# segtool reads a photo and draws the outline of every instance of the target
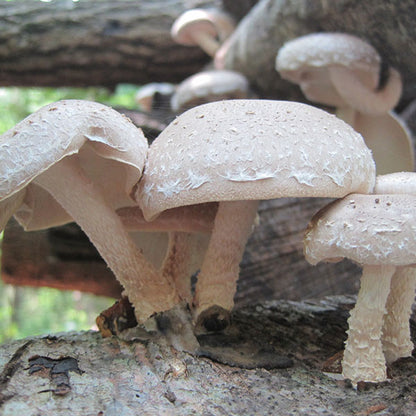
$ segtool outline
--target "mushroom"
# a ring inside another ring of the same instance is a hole
[[[164,83],[157,82],[153,82],[155,83],[150,83],[143,86],[136,92],[135,100],[142,110],[149,113],[154,110],[158,110],[164,103],[169,101],[176,88],[174,84],[163,82]]]
[[[405,170],[413,170],[413,148],[409,133],[403,123],[391,111],[399,101],[402,90],[401,75],[393,68],[389,68],[386,81],[381,82],[381,58],[372,46],[355,36],[342,33],[316,33],[297,38],[286,43],[279,51],[276,58],[276,69],[283,78],[300,85],[301,90],[310,101],[338,108],[335,113],[362,134],[368,146],[373,152],[378,174],[382,174]]]
[[[153,221],[167,209],[210,202],[219,202],[213,231],[198,278],[194,300],[194,317],[198,326],[226,324],[233,302],[239,271],[239,266],[247,240],[252,230],[259,200],[283,197],[339,197],[351,192],[367,192],[372,189],[375,178],[375,167],[370,153],[359,134],[342,121],[322,110],[300,103],[263,100],[225,100],[196,107],[178,116],[158,137],[149,148],[145,171],[140,182],[136,198],[147,220]]]
[[[235,24],[232,18],[226,13],[216,9],[191,9],[180,15],[175,21],[171,29],[171,36],[177,43],[188,46],[194,46],[198,45],[209,55],[213,57],[223,41],[234,31]]]
[[[28,117],[0,137],[0,202],[2,210],[2,227],[13,214],[27,231],[61,224],[74,220],[80,225],[125,289],[134,307],[138,322],[143,324],[153,313],[172,309],[180,300],[172,283],[147,261],[134,244],[115,212],[117,208],[136,205],[130,194],[141,175],[148,147],[147,142],[141,131],[119,113],[103,105],[86,101],[68,100],[47,105]]]
[[[172,110],[177,113],[182,112],[188,109],[205,103],[227,99],[231,99],[248,98],[249,92],[249,86],[247,78],[239,73],[234,71],[222,70],[209,70],[194,74],[180,83],[172,97],[171,102]]]
[[[344,377],[349,379],[355,384],[360,381],[379,382],[387,379],[385,360],[390,362],[400,357],[410,355],[413,347],[409,332],[409,317],[416,284],[414,267],[416,263],[415,225],[416,221],[416,195],[404,194],[380,194],[377,186],[373,195],[351,194],[326,206],[313,217],[306,231],[304,243],[304,252],[307,261],[313,265],[321,261],[337,261],[345,257],[361,265],[362,269],[361,284],[356,303],[348,321],[349,327],[342,365]]]

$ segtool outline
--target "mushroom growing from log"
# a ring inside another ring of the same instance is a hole
[[[413,147],[408,130],[402,121],[391,111],[399,101],[402,90],[401,74],[389,67],[386,80],[382,80],[380,56],[372,46],[355,36],[342,33],[313,33],[287,42],[279,51],[276,58],[276,69],[283,78],[299,85],[308,100],[336,108],[336,114],[363,135],[367,145],[373,153],[378,175],[399,171],[413,171]]]
[[[225,325],[232,307],[239,271],[239,266],[247,240],[252,230],[259,200],[283,197],[340,197],[352,192],[368,192],[373,188],[375,177],[375,166],[371,154],[360,135],[344,122],[322,110],[300,103],[259,100],[226,100],[196,107],[178,116],[158,137],[150,146],[144,174],[139,184],[137,199],[146,219],[152,221],[166,210],[182,206],[200,204],[208,202],[220,202],[210,242],[198,277],[194,302],[194,317],[198,326],[211,322],[214,327]]]
[[[171,108],[175,113],[179,113],[196,106],[211,102],[227,99],[241,99],[249,97],[249,83],[245,76],[237,72],[226,70],[209,70],[200,72],[189,77],[179,84],[171,99]]]
[[[12,214],[26,230],[42,229],[72,221],[77,222],[88,236],[126,291],[134,307],[138,323],[144,323],[151,314],[172,309],[179,301],[174,285],[145,259],[129,236],[115,210],[121,207],[134,206],[135,202],[130,195],[142,172],[148,148],[147,141],[140,130],[121,114],[101,104],[77,100],[67,100],[45,106],[2,135],[0,141],[0,188],[1,226],[5,225]]]
[[[399,358],[411,355],[413,347],[410,337],[409,320],[416,284],[416,275],[414,267],[416,263],[415,225],[416,219],[416,195],[402,193],[403,189],[395,188],[396,193],[383,194],[379,192],[390,187],[399,178],[381,178],[381,187],[376,186],[372,195],[351,194],[325,207],[314,216],[309,225],[305,235],[304,250],[307,261],[313,264],[323,261],[338,261],[345,257],[363,266],[361,285],[356,304],[350,315],[348,335],[342,365],[344,377],[349,379],[355,384],[360,381],[379,382],[387,379],[385,362],[392,362]]]
[[[185,12],[176,19],[171,29],[171,36],[177,43],[189,46],[200,46],[209,56],[213,57],[220,46],[230,35],[235,28],[235,24],[232,18],[225,12],[215,9],[192,9]]]

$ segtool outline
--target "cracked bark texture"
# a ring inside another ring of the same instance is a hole
[[[74,2],[70,0],[59,0],[51,2],[25,0],[17,2],[0,2],[0,86],[97,86],[113,87],[120,82],[140,84],[161,80],[177,82],[198,71],[210,59],[198,48],[181,46],[174,43],[170,36],[170,28],[175,18],[188,8],[222,6],[218,0],[166,0],[133,2],[129,1],[94,0]]]
[[[0,414],[7,416],[21,414],[26,416],[82,414],[87,416],[138,415],[241,415],[329,415],[414,415],[416,411],[416,360],[411,357],[395,363],[390,367],[391,381],[376,385],[363,383],[355,391],[347,381],[339,381],[322,372],[321,367],[325,360],[342,349],[345,338],[346,320],[354,300],[344,297],[334,297],[315,302],[297,302],[277,301],[247,306],[234,313],[232,331],[200,342],[206,346],[224,352],[231,347],[237,355],[245,354],[248,363],[253,360],[251,353],[256,351],[265,357],[258,368],[237,368],[205,358],[174,351],[160,340],[150,340],[143,342],[136,340],[122,340],[114,337],[103,339],[95,332],[59,334],[21,340],[0,346]],[[272,357],[279,354],[289,356],[293,364],[286,368],[274,368]]]

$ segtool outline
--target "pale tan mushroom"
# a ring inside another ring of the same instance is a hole
[[[406,357],[411,356],[414,347],[411,337],[409,322],[415,295],[416,285],[416,267],[401,267],[397,268],[392,278],[390,290],[386,306],[387,313],[384,320],[382,339],[383,349],[387,363],[391,363],[402,357]],[[378,176],[375,183],[374,193],[379,194],[403,194],[416,196],[416,173],[412,172],[399,172],[390,174]]]
[[[137,199],[146,219],[153,220],[166,210],[182,206],[218,201],[219,206],[211,239],[199,274],[194,302],[196,319],[218,313],[220,321],[232,307],[240,263],[247,239],[252,230],[259,200],[283,197],[305,197],[309,196],[336,197],[352,192],[367,192],[372,189],[375,178],[375,167],[370,152],[363,142],[362,137],[343,121],[323,111],[304,104],[263,100],[229,100],[207,104],[191,109],[177,117],[159,136],[150,147],[144,175],[139,184]]]
[[[232,18],[226,13],[216,9],[192,9],[185,12],[176,19],[171,29],[171,36],[177,43],[189,46],[200,46],[208,55],[213,56],[223,42],[227,39],[234,29],[235,24]]]
[[[283,78],[299,85],[306,97],[311,101],[335,107],[337,116],[352,125],[354,129],[362,134],[368,146],[373,152],[378,174],[383,174],[402,170],[409,171],[413,170],[413,148],[409,133],[403,123],[391,110],[395,107],[401,97],[402,87],[400,74],[390,67],[386,82],[380,86],[381,58],[373,47],[356,36],[342,33],[313,33],[287,42],[279,51],[276,58],[276,69]]]
[[[165,102],[169,102],[170,97],[174,94],[176,87],[175,85],[170,83],[164,82],[154,82],[152,83],[146,84],[139,88],[136,94],[135,98],[135,102],[139,105],[141,110],[149,113],[155,110],[160,110],[160,101]]]
[[[400,357],[410,355],[412,348],[409,332],[409,317],[415,289],[416,241],[415,235],[416,209],[416,196],[406,194],[394,194],[384,195],[379,193],[371,195],[351,194],[325,207],[314,216],[309,225],[305,235],[304,250],[307,261],[313,264],[323,261],[338,261],[345,257],[363,266],[361,285],[356,304],[349,319],[348,337],[342,363],[343,375],[355,384],[361,381],[379,382],[387,379],[385,357],[390,362]],[[388,315],[383,321],[387,306]]]
[[[47,105],[31,115],[0,137],[0,193],[3,227],[12,214],[27,231],[61,224],[74,220],[80,225],[125,289],[134,307],[137,319],[141,323],[154,313],[170,309],[178,303],[179,299],[173,284],[146,260],[129,237],[120,219],[115,213],[116,208],[134,206],[135,202],[129,195],[141,175],[148,147],[147,142],[141,131],[119,113],[103,105],[86,101],[68,100]]]
[[[171,107],[174,112],[179,113],[184,111],[190,108],[210,102],[218,101],[226,99],[235,99],[248,98],[249,94],[249,83],[245,76],[235,71],[223,70],[208,70],[200,72],[189,77],[179,84],[171,100]]]

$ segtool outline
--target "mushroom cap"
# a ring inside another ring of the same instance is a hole
[[[374,189],[374,193],[381,194],[405,194],[412,195],[416,196],[416,172],[407,172],[398,172],[382,175],[377,175]]]
[[[416,199],[414,195],[398,194],[387,195],[383,194],[371,195],[351,194],[326,206],[315,215],[311,221],[305,234],[304,247],[304,253],[307,261],[312,264],[316,264],[321,261],[338,261],[345,257],[350,259],[362,265],[382,265],[403,266],[416,264]]]
[[[219,201],[271,199],[281,197],[339,197],[351,192],[367,192],[372,189],[375,179],[375,163],[361,136],[343,121],[324,111],[308,105],[294,102],[263,100],[226,100],[195,107],[180,115],[158,136],[149,149],[145,172],[139,184],[137,199],[147,220],[153,219],[164,210],[180,206]]]
[[[174,92],[176,88],[175,84],[164,82],[152,82],[141,87],[137,92],[135,98],[135,102],[140,105],[141,109],[147,112],[151,112],[153,108],[154,101],[155,95],[159,94],[163,96],[171,96]]]
[[[14,216],[28,229],[37,229],[72,221],[68,215],[53,198],[52,196],[34,183],[36,177],[64,158],[75,154],[89,178],[104,189],[109,204],[115,208],[135,204],[129,195],[141,175],[148,147],[147,141],[141,130],[134,126],[130,120],[116,111],[102,104],[80,100],[65,100],[47,105],[29,116],[1,136],[0,141],[0,202],[25,188],[26,194],[24,203]],[[70,187],[70,179],[66,180]]]
[[[198,73],[191,76],[186,79],[177,87],[176,91],[171,100],[171,106],[174,111],[177,112],[209,102],[217,101],[227,99],[247,98],[249,91],[249,84],[246,77],[240,73],[228,70],[211,70]]]
[[[285,43],[278,53],[276,59],[276,68],[283,78],[300,85],[304,94],[309,100],[332,106],[341,106],[345,100],[340,96],[335,87],[331,84],[329,68],[340,67],[345,67],[352,71],[362,84],[372,91],[378,87],[381,60],[379,55],[373,47],[356,36],[342,33],[314,33],[297,38]]]
[[[218,30],[213,19],[209,11],[204,9],[192,9],[185,12],[176,19],[171,28],[171,36],[177,43],[189,46],[194,46],[196,43],[193,37],[193,33],[197,31],[204,32],[210,35],[211,37],[216,38],[218,34]]]

